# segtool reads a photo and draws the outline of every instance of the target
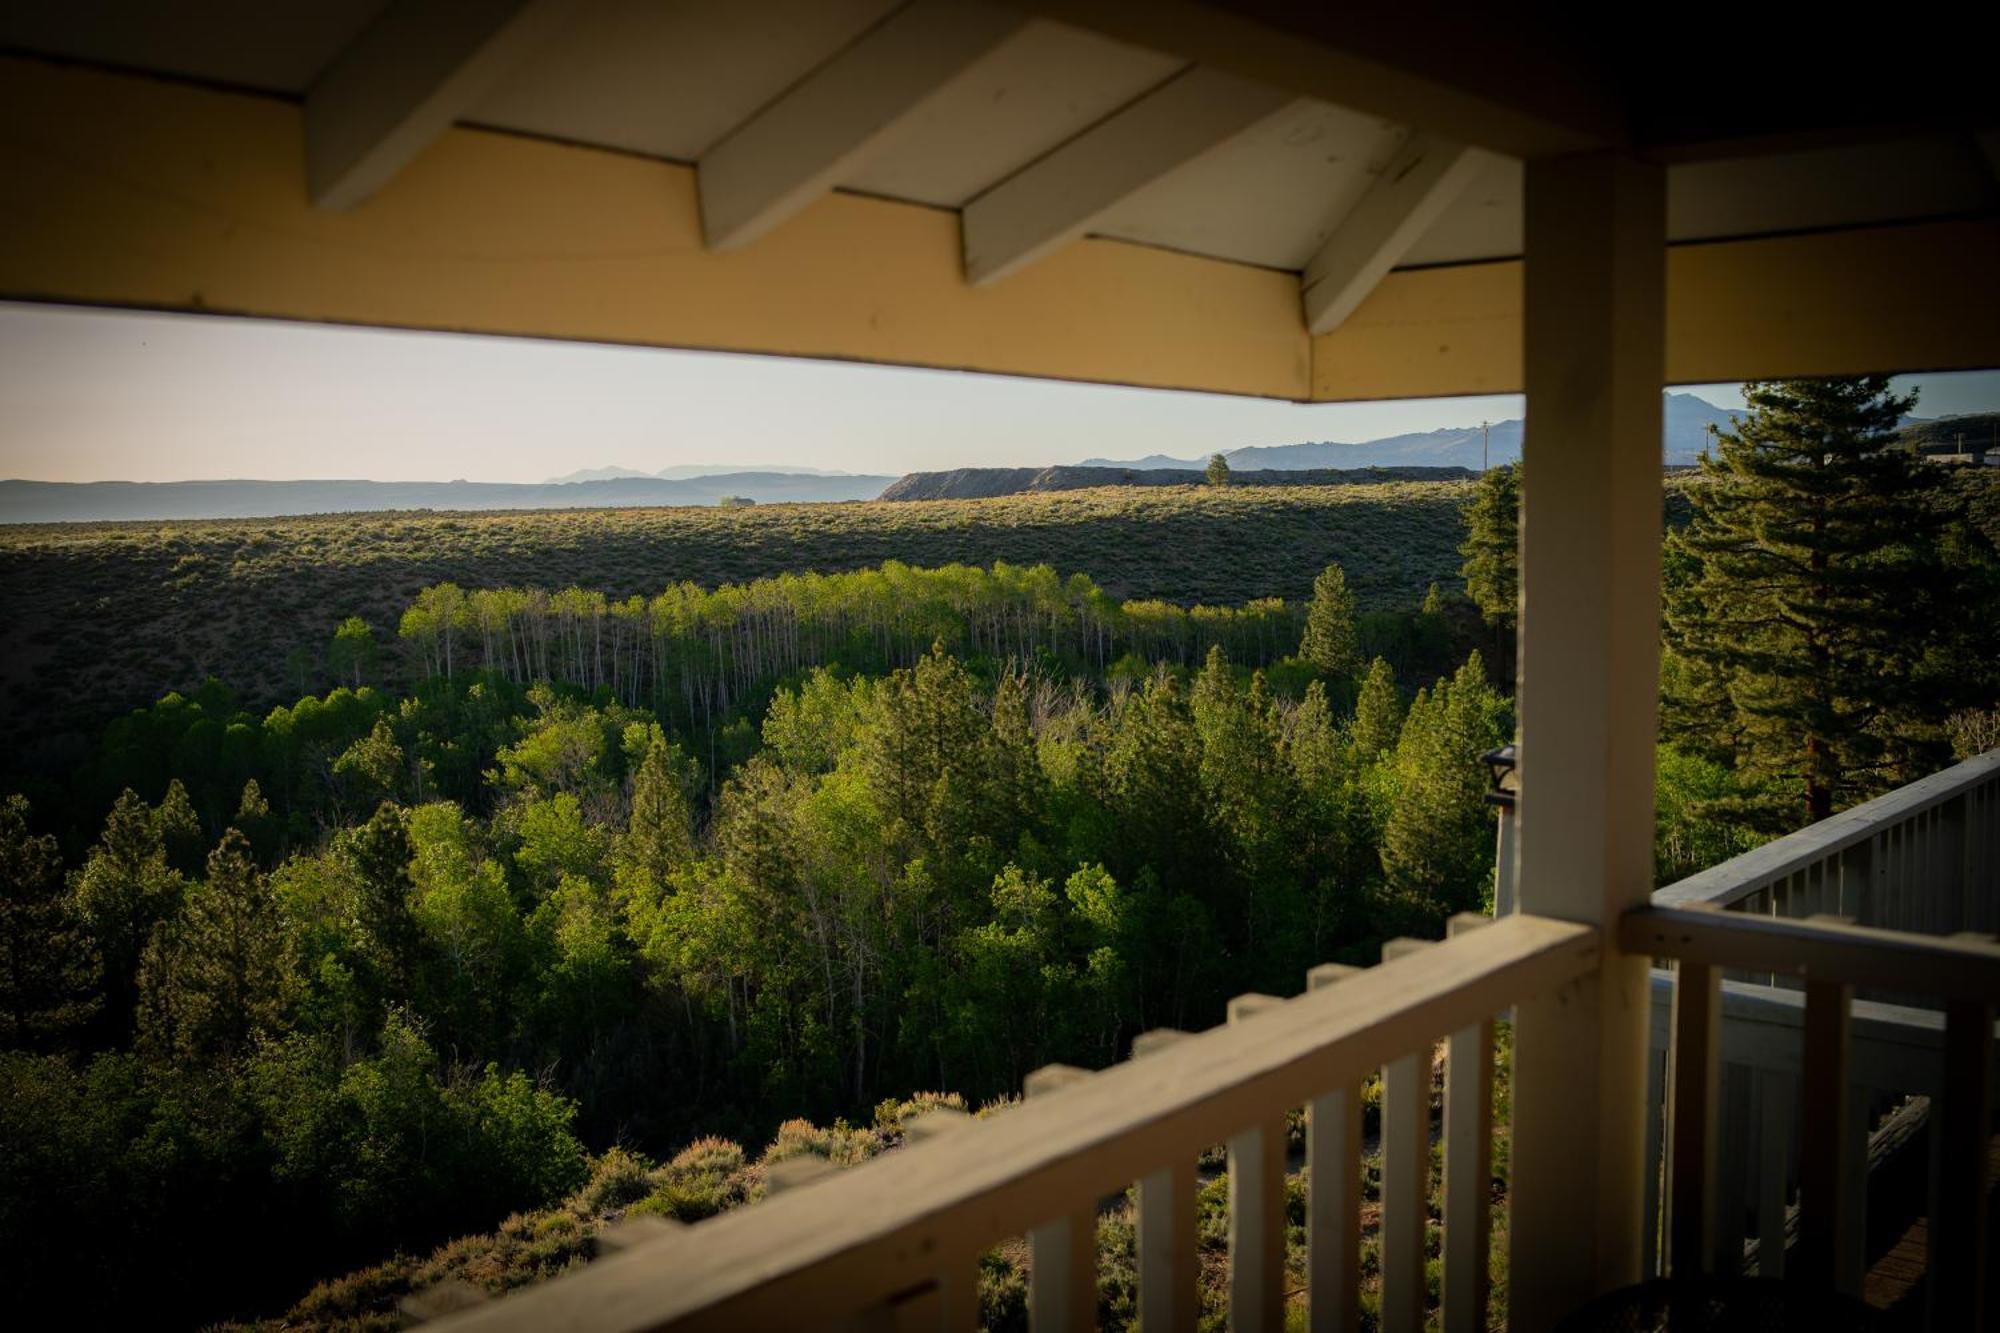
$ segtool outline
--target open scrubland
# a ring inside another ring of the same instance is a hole
[[[245,520],[0,527],[0,616],[9,644],[0,666],[0,742],[48,747],[167,693],[218,676],[248,704],[273,704],[331,684],[322,656],[340,622],[358,614],[391,639],[402,610],[428,585],[581,587],[623,598],[690,581],[707,587],[792,572],[853,570],[895,559],[924,566],[1001,561],[1086,573],[1113,597],[1226,605],[1267,597],[1304,598],[1318,570],[1340,562],[1362,609],[1412,606],[1432,583],[1453,582],[1470,481],[1290,488],[1114,488],[963,501],[450,514],[417,512]]]

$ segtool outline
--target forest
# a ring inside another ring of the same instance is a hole
[[[928,1104],[1001,1107],[1039,1064],[1109,1064],[1142,1029],[1210,1027],[1237,992],[1294,993],[1314,963],[1372,960],[1385,937],[1438,935],[1448,914],[1491,906],[1494,831],[1481,752],[1510,738],[1519,469],[1499,468],[1467,490],[1450,578],[1398,601],[1368,596],[1340,561],[1292,576],[1297,593],[1216,604],[1118,597],[1080,570],[1041,564],[900,564],[624,591],[496,580],[432,580],[390,610],[345,613],[310,650],[320,687],[269,707],[213,678],[108,722],[68,766],[13,777],[0,813],[0,1271],[22,1305],[98,1322],[397,1327],[399,1298],[451,1280],[494,1291],[590,1258],[601,1227],[634,1210],[691,1221],[759,1197],[766,1166],[805,1152],[843,1166],[896,1147],[906,1118]],[[1688,513],[1668,537],[1656,876],[1666,882],[1996,741],[2000,557],[1962,479],[1879,446],[1902,409],[1881,381],[1750,386],[1754,414],[1679,493]],[[1129,1223],[1106,1214],[1105,1319],[1129,1323]],[[1002,1247],[986,1265],[988,1322],[1016,1326],[1022,1274]],[[1204,1185],[1204,1245],[1220,1244],[1220,1180]]]

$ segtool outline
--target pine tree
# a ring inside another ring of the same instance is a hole
[[[88,1019],[98,1004],[94,992],[99,973],[97,956],[64,883],[57,841],[53,836],[34,836],[29,829],[29,802],[15,794],[0,804],[0,1046],[27,1047],[50,1043]]]
[[[1359,668],[1359,653],[1355,625],[1355,602],[1340,565],[1330,563],[1315,581],[1313,596],[1308,608],[1306,628],[1299,655],[1325,671],[1340,675],[1350,675]]]
[[[1215,487],[1227,487],[1231,482],[1231,467],[1225,455],[1218,452],[1213,454],[1207,464],[1205,473],[1208,484]]]
[[[364,947],[385,990],[393,1000],[408,1003],[420,969],[421,934],[410,906],[415,886],[409,869],[416,856],[407,816],[400,806],[384,801],[368,821],[345,834],[339,844],[341,858],[351,872],[355,891],[355,914],[365,940]]]
[[[1474,500],[1466,512],[1466,533],[1459,552],[1465,557],[1461,570],[1468,594],[1491,625],[1510,632],[1517,621],[1519,593],[1519,526],[1521,466],[1517,463],[1486,470],[1477,481]]]
[[[1494,852],[1491,809],[1483,802],[1488,778],[1479,756],[1500,743],[1506,733],[1504,702],[1486,684],[1484,664],[1476,651],[1450,680],[1440,680],[1434,691],[1420,692],[1411,707],[1394,752],[1396,794],[1382,839],[1381,858],[1387,885],[1404,900],[1404,906],[1429,913],[1435,924],[1451,912],[1476,908],[1491,880]]]
[[[246,781],[231,825],[243,833],[252,845],[255,857],[260,864],[269,864],[277,847],[279,830],[258,782],[253,778]]]
[[[1372,762],[1395,745],[1404,723],[1404,717],[1392,670],[1384,659],[1377,657],[1372,662],[1363,680],[1357,699],[1355,717],[1348,737],[1356,756],[1361,762]]]
[[[113,805],[99,841],[70,881],[75,901],[102,961],[105,994],[113,1024],[121,1027],[128,1022],[136,1002],[136,977],[142,952],[157,924],[180,911],[186,880],[168,864],[161,816],[128,788]]]
[[[282,921],[266,881],[253,864],[247,840],[234,828],[227,830],[208,860],[206,880],[190,890],[181,915],[156,927],[140,966],[140,1044],[155,1055],[199,1062],[233,1059],[247,1053],[258,1036],[276,1032],[285,1009],[289,975]]]
[[[1666,640],[1677,662],[1666,674],[1669,735],[1707,752],[1731,753],[1746,771],[1797,790],[1800,803],[1777,824],[1824,820],[1838,805],[1886,788],[1943,756],[1942,725],[1951,697],[1937,673],[1941,629],[1958,618],[1938,541],[1946,520],[1939,474],[1894,445],[1898,424],[1915,400],[1891,393],[1886,376],[1748,384],[1744,391],[1752,413],[1719,438],[1719,455],[1703,461],[1689,528],[1669,539]]]
[[[616,855],[621,881],[635,888],[642,882],[651,894],[663,891],[673,873],[694,860],[692,820],[682,780],[684,766],[675,747],[656,731],[633,778],[628,826],[617,841]]]
[[[201,821],[195,810],[188,792],[179,777],[170,780],[154,815],[169,864],[185,876],[193,876],[199,873],[204,859],[204,841]]]

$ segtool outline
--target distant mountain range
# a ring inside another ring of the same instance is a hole
[[[1481,468],[1482,464],[1482,429],[1475,424],[1354,443],[1329,442],[1271,446],[1250,446],[1223,451],[1234,470],[1347,469],[1396,466]],[[1663,462],[1669,466],[1691,465],[1708,445],[1708,426],[1727,429],[1744,413],[1718,407],[1692,394],[1671,392],[1664,395]],[[1512,463],[1521,457],[1523,420],[1513,419],[1490,424],[1490,464]],[[1207,458],[1177,458],[1157,454],[1131,460],[1087,459],[1077,466],[1140,469],[1202,469]]]
[[[362,480],[123,482],[60,483],[18,480],[0,481],[0,523],[259,517],[345,512],[424,509],[457,511],[707,505],[731,495],[765,503],[873,500],[893,477],[742,470],[679,479],[628,477],[534,484],[468,482],[382,482]]]
[[[793,465],[740,464],[684,464],[670,466],[654,472],[647,472],[616,465],[583,469],[550,479],[544,484],[555,485],[622,479],[690,480],[709,477],[753,473],[828,478],[845,478],[857,475],[841,470],[832,470]]]
[[[882,500],[977,499],[1024,493],[1073,490],[1109,486],[1164,486],[1204,484],[1204,472],[1186,468],[1095,467],[1059,465],[1045,468],[969,468],[907,474],[882,492]],[[1232,471],[1232,485],[1288,486],[1365,484],[1398,481],[1436,481],[1465,479],[1475,474],[1464,468],[1413,466],[1353,469],[1283,468]]]

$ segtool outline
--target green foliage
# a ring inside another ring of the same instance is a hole
[[[1966,525],[1952,512],[1955,495],[1942,473],[1892,446],[1899,419],[1915,402],[1890,393],[1886,376],[1747,384],[1751,415],[1720,437],[1719,455],[1703,461],[1691,525],[1668,541],[1667,642],[1676,663],[1666,676],[1667,733],[1701,752],[1732,759],[1754,777],[1794,794],[1785,812],[1770,811],[1765,827],[1826,818],[1837,807],[1928,771],[1947,754],[1942,727],[1955,705],[1990,702],[1993,681],[1991,621],[1956,632],[1968,581],[1993,565],[1991,547],[1969,535],[1956,546],[1947,536]]]
[[[139,964],[140,1044],[156,1055],[194,1062],[231,1060],[247,1054],[258,1037],[281,1030],[294,975],[289,966],[288,943],[266,879],[255,867],[246,837],[232,827],[209,857],[205,881],[191,887],[180,914],[155,926]]]
[[[28,800],[15,794],[0,802],[0,1040],[7,1047],[32,1048],[59,1041],[89,1018],[97,1006],[98,958],[64,878],[56,839],[31,833]]]
[[[1392,748],[1404,725],[1404,709],[1398,694],[1394,675],[1386,661],[1378,657],[1370,665],[1358,695],[1351,742],[1358,755],[1367,760],[1373,760]]]
[[[1744,776],[1710,759],[1661,745],[1656,756],[1656,823],[1655,854],[1656,884],[1667,885],[1748,851],[1765,840],[1748,827],[1742,812],[1765,809],[1771,798]]]
[[[660,570],[710,588],[812,569],[830,573],[868,568],[893,559],[934,567],[965,560],[1091,570],[1112,599],[1223,603],[1307,596],[1313,572],[1342,562],[1365,609],[1414,605],[1428,582],[1450,576],[1468,482],[1405,482],[1347,486],[1114,488],[969,501],[509,513],[340,515],[198,522],[20,526],[0,529],[0,621],[39,628],[35,671],[13,677],[0,718],[0,741],[19,748],[22,762],[61,764],[46,738],[62,730],[92,731],[118,714],[213,673],[231,682],[253,714],[354,676],[320,677],[315,654],[351,615],[373,626],[381,653],[372,682],[409,684],[431,673],[412,649],[438,648],[436,613],[457,616],[464,603],[432,605],[429,630],[391,645],[404,611],[425,587],[450,582],[462,589],[574,583],[601,589],[612,605],[659,593]],[[159,787],[132,774],[104,794],[107,801],[125,784],[157,800]],[[453,675],[459,649],[481,633],[453,632]],[[282,811],[290,806],[267,781],[267,794]],[[1227,645],[1235,661],[1250,660],[1239,644]]]
[[[1208,461],[1204,474],[1208,485],[1219,488],[1228,486],[1231,478],[1231,467],[1225,455],[1219,452],[1212,455]]]
[[[336,679],[350,679],[353,689],[360,689],[366,676],[374,675],[378,667],[379,653],[372,628],[360,616],[348,616],[335,632],[326,657],[327,668]]]
[[[1465,537],[1459,548],[1464,560],[1459,571],[1469,596],[1489,623],[1511,630],[1517,621],[1519,600],[1519,523],[1522,468],[1517,462],[1486,470],[1479,478],[1472,503],[1467,507]]]
[[[1401,910],[1409,912],[1420,927],[1410,933],[1435,936],[1449,913],[1478,909],[1489,901],[1493,856],[1492,820],[1483,799],[1488,775],[1478,756],[1504,741],[1513,729],[1506,704],[1487,684],[1482,661],[1476,653],[1450,681],[1440,681],[1433,692],[1420,691],[1410,708],[1393,754],[1397,793],[1383,834],[1382,859],[1387,888]]]
[[[1336,564],[1327,567],[1316,579],[1307,615],[1305,634],[1300,647],[1300,656],[1327,672],[1341,676],[1353,674],[1360,665],[1354,618],[1355,603],[1342,568]]]

